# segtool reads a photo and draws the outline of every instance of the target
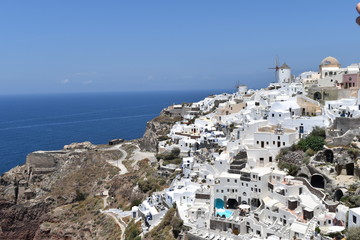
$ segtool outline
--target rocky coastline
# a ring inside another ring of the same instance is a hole
[[[133,154],[134,149],[139,148],[144,151],[156,152],[158,139],[165,135],[169,132],[172,125],[177,119],[160,114],[159,116],[148,122],[143,138],[121,143],[118,148],[107,145],[94,145],[88,142],[65,145],[63,149],[58,151],[38,151],[28,154],[25,165],[15,167],[0,176],[0,239],[119,239],[121,232],[112,219],[99,212],[104,206],[102,197],[104,192],[108,191],[111,198],[109,206],[128,208],[135,202],[140,200],[146,196],[147,192],[142,190],[137,187],[139,181],[143,178],[151,177],[156,170],[156,164],[146,159],[134,163]],[[110,162],[123,158],[128,168],[125,173]],[[126,157],[122,155],[126,152],[130,153]],[[125,146],[121,150],[120,145]]]

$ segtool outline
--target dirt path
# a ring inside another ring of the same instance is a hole
[[[139,146],[135,146],[138,148],[134,151],[133,161],[131,166],[134,167],[137,163],[137,162],[146,158],[150,160],[151,162],[156,161],[155,153],[151,152],[141,152]]]
[[[116,145],[108,149],[111,150],[117,150],[121,151],[122,155],[119,159],[115,160],[108,160],[108,162],[114,166],[119,168],[120,170],[120,174],[124,174],[128,173],[128,170],[122,162],[126,159],[127,155],[126,151],[125,151],[120,147],[123,145]]]
[[[126,226],[127,226],[125,222],[120,218],[120,222],[119,220],[114,213],[108,212],[102,212],[108,216],[110,216],[120,228],[121,232],[121,236],[120,240],[126,239],[125,238],[125,232]],[[108,197],[109,196],[104,196],[103,199],[104,206],[102,210],[104,211],[105,209],[108,205],[107,201]]]

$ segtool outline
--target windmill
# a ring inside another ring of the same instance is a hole
[[[235,84],[235,88],[237,91],[240,85],[240,83],[238,79],[236,86]]]
[[[275,77],[277,83],[278,81],[278,72],[280,68],[279,65],[279,58],[277,55],[275,58],[275,67],[269,68],[267,69],[275,69]]]

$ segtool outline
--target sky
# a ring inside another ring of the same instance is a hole
[[[273,70],[267,69],[274,66],[274,59],[278,55],[281,63],[285,62],[292,68],[294,75],[309,70],[317,70],[321,60],[328,56],[336,57],[343,66],[360,62],[360,27],[356,25],[355,20],[358,14],[355,10],[357,0],[307,0],[297,1],[279,0],[240,1],[236,0],[217,1],[213,0],[174,0],[94,1],[90,0],[32,1],[5,0],[0,2],[0,94],[98,92],[217,89],[231,89],[239,82],[253,88],[265,87],[275,79]]]

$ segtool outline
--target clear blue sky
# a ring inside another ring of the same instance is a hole
[[[36,0],[30,1],[5,0],[0,2],[0,94],[35,93],[152,90],[201,89],[231,89],[238,81],[255,88],[265,86],[274,79],[274,73],[266,68],[274,66],[274,56],[279,55],[281,61],[291,66],[296,74],[306,70],[316,70],[321,60],[330,55],[336,57],[345,66],[355,62],[360,62],[360,27],[355,24],[355,19],[358,15],[355,9],[357,0],[310,0],[294,1],[284,0],[268,1],[230,1],[188,0],[168,1],[147,0],[141,1],[94,1],[86,0],[40,1]]]

